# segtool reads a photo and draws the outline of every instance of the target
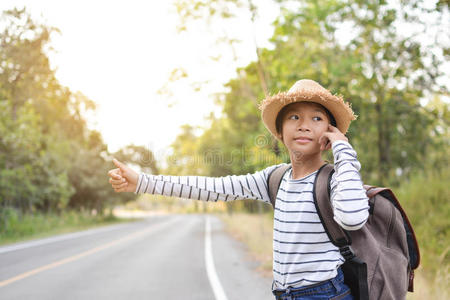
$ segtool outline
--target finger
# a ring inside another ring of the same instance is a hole
[[[116,193],[117,191],[118,193],[121,192],[126,192],[127,191],[127,187],[123,187],[114,189]]]
[[[128,182],[124,182],[126,183],[116,184],[118,185],[112,185],[114,189],[120,189],[124,188],[128,186]]]
[[[324,144],[329,140],[329,136],[328,138],[329,133],[326,132],[325,131],[319,139],[319,142]]]
[[[330,124],[329,125],[329,126],[332,132],[341,132],[338,128]]]
[[[318,141],[320,143],[318,144],[322,144],[323,140],[325,136],[325,133],[321,135]]]
[[[322,150],[323,146],[323,136],[321,136],[318,141],[318,142],[320,146],[320,150]]]
[[[127,187],[123,187],[125,188],[119,188],[113,190],[117,193],[124,192],[128,191],[127,190]]]
[[[116,179],[118,180],[123,178],[123,174],[121,170],[120,169],[116,169],[116,173],[113,175],[115,175],[115,179]]]
[[[327,140],[325,137],[321,139],[320,145],[320,149],[323,150],[325,149],[325,145],[326,145]]]
[[[332,132],[334,132],[338,129],[336,127],[330,124],[329,123],[328,129]]]
[[[123,178],[119,180],[110,179],[110,181],[109,182],[113,185],[120,185],[118,184],[128,183],[128,181],[124,178]]]
[[[115,185],[120,184],[128,181],[124,178],[119,179],[117,180],[110,178],[109,182],[112,184],[113,184]]]
[[[126,166],[126,165],[114,158],[113,161],[113,162],[116,166],[117,167],[120,169],[118,170],[125,171],[127,167]]]
[[[108,172],[108,175],[112,178],[117,180],[122,178],[122,176],[120,174],[120,169],[113,169]]]

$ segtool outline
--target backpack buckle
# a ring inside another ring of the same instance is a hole
[[[341,254],[344,258],[346,260],[348,260],[354,258],[356,256],[353,251],[353,250],[350,245],[346,245],[339,248],[339,250]]]

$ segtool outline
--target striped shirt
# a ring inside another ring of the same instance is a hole
[[[337,247],[332,244],[328,237],[316,211],[313,198],[313,185],[318,170],[300,179],[292,179],[292,167],[283,176],[278,193],[274,212],[273,235],[273,267],[274,289],[285,289],[289,287],[302,287],[333,278],[337,275],[337,269],[345,261]],[[230,175],[222,177],[152,175],[144,173],[140,173],[135,193],[148,193],[207,201],[229,201],[249,199],[258,200],[270,204],[267,179],[272,170],[285,163],[265,168],[252,174],[240,175]],[[362,227],[367,220],[369,213],[368,201],[359,172],[361,166],[357,158],[356,152],[348,142],[339,140],[332,144],[335,171],[331,179],[331,198],[334,214],[334,218],[339,225],[348,230],[356,230]]]

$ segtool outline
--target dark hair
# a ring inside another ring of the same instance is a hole
[[[276,120],[276,131],[281,134],[282,124],[283,118],[287,111],[289,106],[295,103],[299,103],[297,102],[293,102],[283,107],[281,111],[278,114]],[[303,102],[314,103],[320,106],[323,108],[327,115],[330,121],[330,124],[336,127],[337,125],[336,121],[334,117],[328,109],[322,105],[318,103],[314,102],[303,101]]]

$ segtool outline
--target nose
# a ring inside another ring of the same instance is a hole
[[[299,131],[308,131],[310,130],[309,125],[306,120],[299,119],[297,127]]]

